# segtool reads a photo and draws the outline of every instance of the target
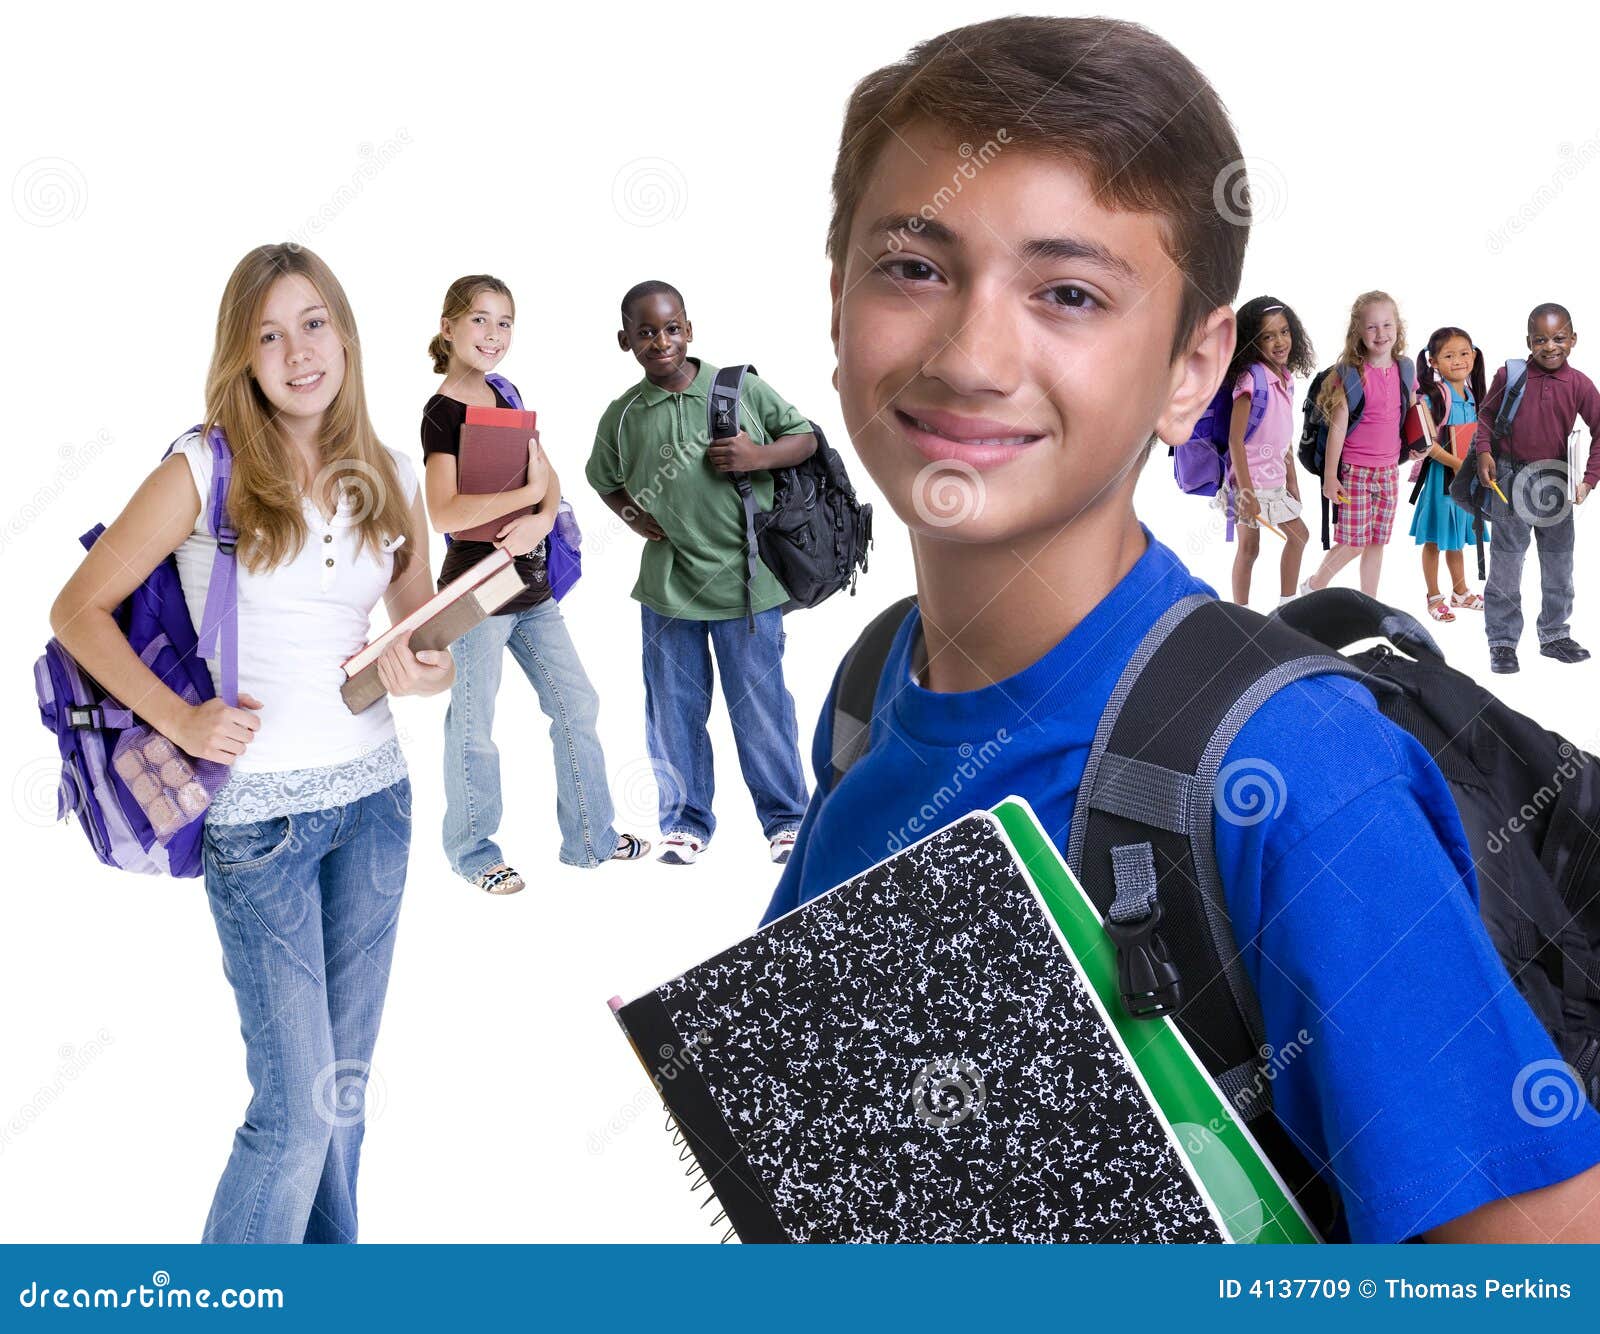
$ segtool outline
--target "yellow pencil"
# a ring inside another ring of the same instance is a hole
[[[1490,486],[1503,503],[1509,506],[1509,502],[1501,489],[1495,480],[1491,479],[1489,483]]]

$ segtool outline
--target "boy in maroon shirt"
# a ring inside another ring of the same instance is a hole
[[[1488,491],[1486,514],[1491,521],[1490,564],[1485,590],[1485,623],[1493,673],[1518,672],[1516,647],[1522,629],[1521,576],[1530,538],[1537,544],[1543,602],[1536,626],[1542,655],[1567,663],[1583,661],[1591,655],[1570,637],[1569,623],[1574,597],[1574,504],[1581,504],[1600,478],[1600,392],[1588,377],[1567,363],[1577,339],[1568,310],[1556,303],[1537,306],[1528,318],[1526,379],[1509,433],[1496,441],[1494,426],[1507,387],[1505,366],[1498,371],[1479,411],[1476,439],[1479,477],[1485,488],[1495,482],[1505,500]],[[1567,440],[1580,414],[1590,431],[1590,445],[1584,473],[1569,490]]]

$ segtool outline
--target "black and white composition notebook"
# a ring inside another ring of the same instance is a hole
[[[1221,1215],[1084,975],[995,814],[978,811],[870,869],[629,1004],[612,1006],[740,1240],[748,1242],[1210,1242],[1230,1240]]]

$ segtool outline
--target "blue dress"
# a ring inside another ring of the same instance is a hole
[[[1435,460],[1430,460],[1424,470],[1422,490],[1417,500],[1410,530],[1417,545],[1434,544],[1442,551],[1460,550],[1477,542],[1473,525],[1473,516],[1456,504],[1448,495],[1448,486],[1453,473]],[[1452,395],[1451,409],[1445,426],[1471,426],[1478,420],[1476,404],[1469,390],[1463,398]],[[1484,541],[1488,541],[1488,526],[1486,522]]]

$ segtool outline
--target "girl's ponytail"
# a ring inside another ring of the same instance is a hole
[[[1476,403],[1482,404],[1487,392],[1486,369],[1484,356],[1481,348],[1474,345],[1474,359],[1469,378],[1469,382]]]
[[[428,352],[432,360],[432,366],[434,374],[442,374],[448,369],[450,345],[441,332],[435,334],[428,345]]]

